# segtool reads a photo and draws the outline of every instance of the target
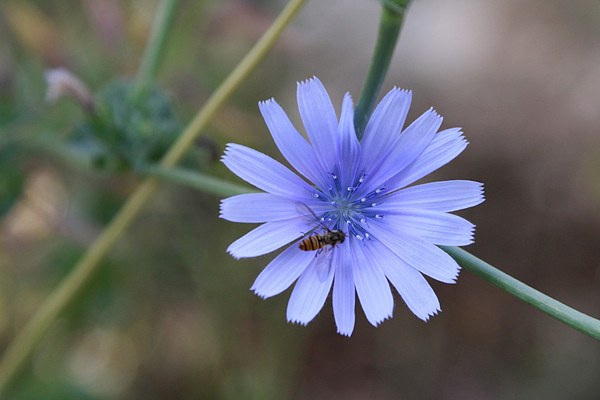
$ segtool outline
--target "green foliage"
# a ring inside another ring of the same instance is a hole
[[[175,114],[171,99],[157,87],[151,87],[137,93],[133,81],[118,80],[110,83],[97,93],[94,114],[76,128],[72,143],[92,156],[94,165],[99,168],[119,170],[136,169],[145,164],[157,162],[162,156],[181,130],[181,123]]]

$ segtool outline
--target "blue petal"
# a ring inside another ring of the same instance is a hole
[[[439,301],[435,293],[427,281],[419,271],[413,268],[400,259],[387,248],[376,240],[371,240],[372,247],[375,259],[389,280],[396,289],[410,310],[419,318],[425,321],[440,311],[440,306]]]
[[[436,280],[447,283],[455,283],[457,277],[460,269],[457,263],[445,252],[433,244],[421,239],[396,232],[386,223],[372,220],[369,225],[370,234],[387,247],[401,259],[414,268]]]
[[[392,316],[393,306],[393,298],[389,284],[383,272],[376,262],[378,255],[370,250],[371,241],[362,243],[354,243],[353,250],[355,261],[353,272],[357,293],[363,309],[368,320],[372,325],[376,326],[386,319]]]
[[[361,141],[362,152],[364,160],[364,165],[367,175],[378,169],[381,163],[386,159],[399,135],[403,127],[411,103],[412,95],[411,91],[406,91],[396,88],[394,88],[385,96],[375,109],[366,126],[364,135]]]
[[[233,222],[258,223],[288,219],[298,217],[297,202],[267,193],[253,193],[251,194],[244,194],[228,198],[221,201],[221,208],[220,217]]]
[[[470,245],[473,241],[474,225],[465,219],[455,215],[443,212],[415,209],[410,210],[406,209],[393,212],[385,215],[386,222],[391,229],[400,234],[417,237],[426,241],[437,245],[458,246]]]
[[[328,295],[332,285],[334,268],[331,269],[328,277],[323,281],[319,279],[314,260],[305,270],[301,275],[294,288],[287,307],[287,318],[289,322],[297,323],[305,325],[313,319],[322,308]]]
[[[260,189],[272,194],[299,200],[309,196],[313,189],[308,184],[287,168],[280,163],[262,153],[247,147],[236,144],[228,144],[222,159],[223,163],[234,173],[244,180]]]
[[[321,82],[315,76],[313,78],[303,82],[298,82],[297,93],[297,97],[300,114],[305,128],[314,150],[321,162],[322,170],[328,172],[332,172],[337,162],[336,158],[337,152],[337,141],[339,134],[337,117],[329,96]]]
[[[333,260],[335,267],[335,276],[332,299],[334,315],[338,333],[349,337],[353,331],[355,323],[355,288],[353,274],[352,270],[354,262],[350,252],[349,246],[337,246],[339,247],[336,251],[338,258]]]
[[[477,182],[464,180],[453,180],[447,181],[433,182],[409,187],[398,191],[385,197],[380,209],[384,211],[390,211],[408,208],[420,208],[435,211],[451,212],[475,206],[484,201],[483,190],[483,184]]]
[[[256,294],[263,298],[267,298],[278,294],[285,290],[296,280],[314,258],[314,254],[311,252],[302,251],[296,246],[292,245],[270,262],[267,266],[259,275],[251,288]]]
[[[324,181],[320,173],[322,169],[311,146],[298,132],[292,124],[285,112],[274,99],[270,99],[259,103],[259,108],[275,142],[282,154],[293,167],[312,182],[321,185]]]
[[[417,159],[409,166],[388,181],[387,186],[390,191],[401,188],[412,183],[436,170],[451,161],[465,149],[468,143],[464,138],[459,128],[452,128],[440,132],[436,135],[429,145]]]
[[[288,220],[267,222],[254,229],[231,244],[227,250],[234,258],[256,257],[268,253],[277,249],[302,236],[302,232],[306,230],[307,225],[302,218]]]
[[[340,172],[342,187],[348,187],[353,185],[358,178],[360,153],[360,144],[356,136],[354,125],[354,111],[352,98],[350,94],[346,93],[343,100],[342,109],[339,125],[340,134],[338,150],[339,150],[338,158],[340,162],[346,168],[342,168]]]
[[[397,140],[392,145],[391,151],[381,163],[379,167],[370,174],[368,179],[369,185],[364,187],[365,193],[384,185],[391,178],[408,166],[420,156],[431,143],[442,122],[442,117],[437,114],[432,108],[422,115],[407,128],[402,133]]]

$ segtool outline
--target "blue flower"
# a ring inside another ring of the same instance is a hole
[[[446,283],[454,283],[460,270],[456,262],[436,245],[463,246],[473,242],[474,225],[450,212],[474,206],[484,201],[482,184],[464,180],[434,182],[406,187],[452,160],[465,149],[467,143],[458,127],[438,132],[443,119],[431,108],[407,127],[403,129],[411,100],[411,92],[393,88],[381,101],[368,121],[362,141],[355,135],[353,102],[350,94],[345,94],[339,121],[326,90],[316,77],[298,84],[297,93],[300,114],[309,142],[296,130],[282,108],[272,99],[259,103],[260,110],[279,150],[298,174],[262,153],[238,144],[228,144],[222,160],[232,172],[264,192],[241,195],[222,200],[221,217],[230,221],[262,224],[231,244],[227,251],[236,258],[260,256],[292,243],[271,261],[260,274],[251,288],[257,295],[266,298],[279,294],[296,282],[287,307],[287,321],[305,325],[313,319],[322,308],[333,285],[332,303],[338,333],[350,336],[354,328],[356,293],[369,322],[375,326],[393,315],[392,283],[410,310],[419,318],[425,321],[440,310],[439,300],[424,276]],[[298,244],[313,235],[321,250],[302,251]],[[322,239],[336,231],[343,232],[340,238],[325,245]]]

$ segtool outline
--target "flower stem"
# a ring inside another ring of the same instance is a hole
[[[167,37],[173,22],[178,0],[162,0],[157,11],[148,42],[144,52],[136,80],[136,87],[134,93],[138,95],[155,79],[157,72],[165,47]]]
[[[159,165],[151,165],[141,168],[140,172],[147,175],[159,178],[166,181],[187,186],[205,192],[224,197],[255,192],[246,186],[235,184],[207,174],[180,168],[166,168]]]
[[[534,289],[458,247],[439,246],[459,263],[458,264],[520,299],[546,313],[552,317],[579,331],[600,341],[600,320],[591,317],[567,306],[560,302]]]
[[[402,24],[405,12],[410,0],[386,0],[382,2],[382,10],[378,35],[375,49],[372,58],[367,77],[355,110],[354,121],[357,136],[359,140],[362,138],[366,124],[375,104],[392,58]]]
[[[9,345],[0,363],[0,397],[2,397],[25,363],[44,334],[59,315],[74,301],[81,290],[89,281],[98,268],[100,262],[108,253],[154,193],[158,186],[158,180],[151,177],[144,180],[128,199],[116,216],[86,252],[69,274],[51,294],[21,331]],[[244,81],[266,56],[281,34],[305,4],[306,0],[291,0],[263,36],[213,94],[169,150],[161,162],[161,167],[171,167],[179,161],[219,108]]]

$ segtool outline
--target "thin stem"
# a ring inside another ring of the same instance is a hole
[[[159,178],[166,181],[187,186],[205,192],[224,197],[255,192],[254,190],[245,186],[232,183],[213,176],[198,172],[179,168],[165,168],[159,165],[150,165],[152,166],[143,167],[140,172],[147,175]]]
[[[173,22],[176,8],[179,0],[162,0],[154,20],[149,38],[148,43],[145,49],[138,73],[136,84],[135,92],[138,96],[155,78],[163,55],[168,34]]]
[[[411,0],[389,0],[387,1],[382,1],[382,11],[380,22],[378,37],[366,80],[356,107],[354,117],[355,129],[359,140],[362,138],[366,124],[375,104],[392,58],[402,23],[406,8]]]
[[[33,351],[35,347],[56,318],[74,301],[81,290],[97,270],[99,263],[113,247],[159,186],[156,178],[146,178],[132,194],[116,216],[86,252],[70,273],[51,294],[8,347],[0,364],[0,398],[6,391]],[[208,100],[165,156],[160,164],[164,167],[171,167],[179,161],[219,108],[243,82],[265,57],[276,42],[280,35],[302,8],[307,0],[291,0],[268,30]]]
[[[534,289],[460,248],[456,247],[439,246],[458,262],[463,267],[468,269],[481,277],[520,299],[546,313],[552,317],[579,331],[600,341],[600,320],[591,317],[567,306],[560,302]]]

